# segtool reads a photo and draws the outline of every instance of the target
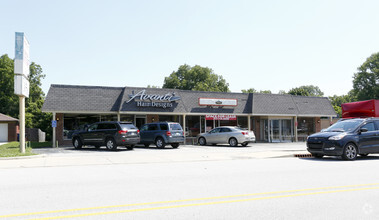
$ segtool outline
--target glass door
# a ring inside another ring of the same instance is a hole
[[[281,120],[270,120],[271,124],[270,128],[271,138],[271,142],[280,142],[281,130],[280,132],[281,125],[280,127],[281,123]]]

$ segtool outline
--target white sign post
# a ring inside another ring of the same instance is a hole
[[[29,97],[29,67],[30,63],[29,56],[29,44],[23,32],[16,32],[15,37],[15,49],[14,72],[15,73],[14,80],[14,90],[15,94],[19,96],[19,109],[20,131],[19,137],[20,147],[20,152],[25,154],[25,97]]]

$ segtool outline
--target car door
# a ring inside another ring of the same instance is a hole
[[[377,152],[376,145],[377,145],[376,140],[376,130],[374,122],[368,122],[359,129],[367,129],[367,131],[365,132],[361,132],[359,135],[359,141],[360,149],[360,153],[373,153]]]
[[[142,126],[140,132],[140,143],[148,143],[148,129],[149,125],[147,124],[146,124]]]
[[[82,135],[83,139],[83,144],[87,144],[90,145],[95,144],[101,141],[101,139],[98,134],[98,125],[100,124],[92,124],[88,129],[86,133],[85,131]]]
[[[229,142],[229,138],[231,137],[232,130],[229,128],[221,128],[220,133],[218,137],[218,141],[220,141],[217,143],[227,143]]]
[[[206,138],[207,143],[218,143],[218,136],[220,133],[220,128],[216,128],[212,130],[208,133],[208,134]]]

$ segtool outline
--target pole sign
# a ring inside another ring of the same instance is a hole
[[[29,43],[24,34],[24,33],[20,32],[16,32],[15,37],[15,49],[14,72],[15,73],[14,80],[14,91],[16,95],[20,96],[29,97],[29,68],[30,64],[29,53]]]

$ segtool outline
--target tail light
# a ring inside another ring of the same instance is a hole
[[[170,131],[167,131],[166,134],[167,136],[171,136],[172,135]]]
[[[243,135],[248,135],[248,132],[242,132]]]
[[[140,132],[140,130],[137,130],[137,134],[141,133]]]
[[[129,131],[125,130],[119,130],[118,133],[121,134],[125,134]]]

